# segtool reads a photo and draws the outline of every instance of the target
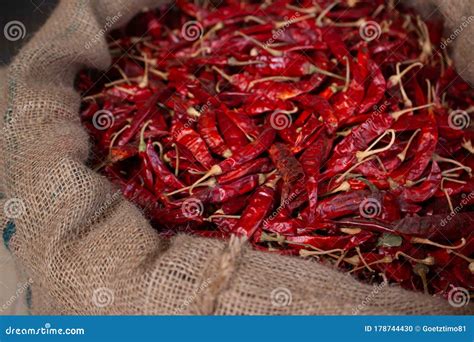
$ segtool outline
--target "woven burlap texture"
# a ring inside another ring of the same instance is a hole
[[[32,279],[31,313],[39,314],[289,314],[465,314],[473,311],[472,306],[454,308],[444,300],[390,286],[374,287],[360,283],[349,276],[312,261],[255,251],[236,238],[228,242],[181,235],[169,241],[162,240],[136,207],[121,197],[107,180],[86,166],[90,150],[88,135],[80,123],[78,114],[80,99],[73,86],[75,75],[82,68],[108,69],[110,61],[103,33],[106,23],[113,19],[115,27],[122,25],[142,8],[158,5],[156,1],[140,0],[123,2],[115,0],[71,0],[61,2],[45,25],[21,51],[9,68],[3,94],[0,99],[4,116],[2,142],[3,177],[6,196],[1,202],[15,198],[21,207],[14,212],[15,233],[7,244],[25,273]]]

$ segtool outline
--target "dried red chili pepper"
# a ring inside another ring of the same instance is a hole
[[[235,234],[244,236],[250,238],[260,226],[264,219],[269,213],[273,205],[275,193],[275,186],[278,179],[277,177],[272,177],[254,193],[249,200],[248,205],[244,210],[234,230]]]
[[[232,154],[231,150],[227,147],[219,132],[217,128],[216,112],[213,110],[205,110],[199,117],[198,122],[198,126],[199,132],[202,137],[206,142],[210,149],[217,154],[225,158],[229,158]]]

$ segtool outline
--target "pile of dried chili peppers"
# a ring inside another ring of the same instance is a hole
[[[469,122],[474,111],[474,90],[458,76],[445,49],[439,48],[442,41],[442,21],[435,19],[426,22],[410,10],[395,6],[392,1],[360,1],[286,0],[205,2],[201,4],[179,0],[175,4],[139,14],[125,27],[111,33],[108,41],[114,65],[105,73],[89,70],[82,72],[76,83],[83,96],[81,119],[95,141],[93,165],[121,188],[124,195],[138,205],[161,233],[191,232],[202,236],[224,238],[234,234],[247,236],[256,249],[316,259],[350,273],[364,281],[398,283],[401,287],[447,297],[458,290],[471,297],[474,290],[474,183],[472,177],[474,132]]]

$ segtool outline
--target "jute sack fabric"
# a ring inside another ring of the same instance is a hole
[[[157,1],[139,0],[123,2],[115,0],[71,0],[61,2],[47,23],[22,50],[9,68],[1,101],[3,117],[2,138],[2,178],[6,197],[2,199],[4,240],[22,268],[24,274],[31,278],[31,313],[36,314],[328,314],[466,314],[474,312],[471,304],[457,309],[444,300],[386,285],[374,287],[361,283],[338,271],[311,261],[254,251],[239,239],[233,239],[229,242],[181,235],[169,240],[161,239],[136,207],[124,199],[107,180],[86,166],[90,150],[88,135],[80,123],[78,114],[80,98],[73,88],[73,80],[79,70],[86,67],[104,70],[111,64],[103,31],[122,25],[142,8],[157,5]]]

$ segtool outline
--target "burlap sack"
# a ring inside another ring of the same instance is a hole
[[[349,276],[315,262],[254,251],[237,239],[226,242],[182,235],[167,241],[162,240],[136,207],[121,197],[107,180],[86,166],[90,148],[87,134],[79,121],[78,113],[80,98],[73,88],[73,80],[78,70],[87,66],[106,70],[110,62],[103,32],[113,18],[115,27],[123,24],[143,7],[157,5],[155,0],[136,0],[125,3],[115,0],[64,0],[60,4],[44,27],[34,36],[9,67],[5,90],[1,99],[4,125],[2,145],[3,175],[6,196],[1,204],[9,219],[3,234],[4,240],[21,265],[26,275],[32,278],[31,312],[35,314],[351,314],[464,314],[474,312],[471,305],[455,308],[443,300],[391,286],[374,287],[360,283]],[[464,39],[461,35],[454,43],[460,43]],[[472,52],[472,45],[464,50]]]

